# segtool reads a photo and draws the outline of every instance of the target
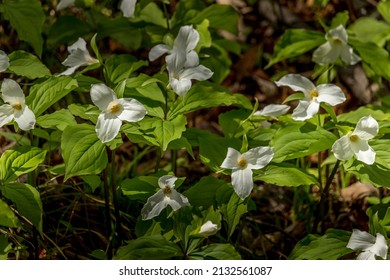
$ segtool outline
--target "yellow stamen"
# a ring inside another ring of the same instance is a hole
[[[342,40],[341,40],[338,38],[333,38],[332,40],[335,45],[341,45],[342,44]]]
[[[172,191],[170,187],[168,185],[164,187],[163,191],[165,195],[167,195],[171,194]]]
[[[246,168],[247,164],[248,164],[246,159],[242,157],[240,158],[239,158],[237,162],[238,166],[242,169]]]
[[[359,137],[356,135],[352,135],[349,137],[351,142],[355,142],[358,141]]]
[[[15,102],[17,103],[12,104],[13,109],[18,110],[18,111],[22,110],[22,106],[20,102]]]
[[[121,104],[116,102],[111,102],[108,106],[107,110],[111,113],[115,113],[119,112],[122,108]]]
[[[315,89],[314,89],[310,91],[309,95],[310,99],[313,99],[319,96],[319,94],[317,90]]]

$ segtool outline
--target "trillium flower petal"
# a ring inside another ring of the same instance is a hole
[[[172,189],[171,192],[168,197],[168,203],[172,208],[175,212],[176,211],[182,207],[190,205],[188,199],[183,195],[179,193],[174,189]]]
[[[336,38],[340,40],[344,43],[347,43],[348,41],[348,36],[346,30],[342,24],[341,24],[335,28],[332,29],[328,31],[327,35],[329,35],[333,38]]]
[[[121,124],[122,126],[122,121],[113,114],[107,113],[102,112],[98,117],[98,120],[96,125],[95,130],[99,139],[104,143],[109,142],[115,138],[118,134],[120,130]]]
[[[190,90],[192,83],[190,79],[180,79],[170,78],[170,85],[175,93],[179,95],[180,96],[185,96],[188,91]]]
[[[91,88],[90,93],[92,102],[102,111],[105,111],[110,103],[116,100],[117,100],[117,98],[115,92],[110,88],[104,84],[95,84],[91,86]]]
[[[268,116],[277,117],[286,114],[290,108],[291,107],[287,105],[275,104],[272,104],[265,106],[263,109],[258,111],[253,114],[257,116],[259,115],[264,116]]]
[[[125,17],[129,18],[134,16],[135,7],[137,2],[137,0],[122,0],[120,5],[120,9],[122,12],[124,17]]]
[[[56,11],[59,11],[60,10],[68,7],[74,5],[75,1],[76,0],[60,0],[60,1],[56,7]]]
[[[361,252],[357,257],[357,260],[376,260],[375,255],[375,254],[369,251],[363,251],[365,252]]]
[[[369,140],[375,137],[377,134],[379,130],[379,126],[377,121],[370,115],[371,116],[366,116],[361,118],[358,122],[354,131],[353,130],[353,134],[357,135],[361,139],[365,140]]]
[[[318,112],[320,104],[319,102],[312,101],[300,100],[298,105],[294,110],[292,114],[292,118],[297,121],[303,121],[307,119],[311,118]]]
[[[338,86],[330,84],[322,84],[317,87],[318,92],[319,96],[317,97],[317,101],[320,102],[324,102],[333,106],[340,104],[346,100],[346,98],[343,92]]]
[[[342,61],[343,61],[348,65],[354,65],[360,61],[362,59],[357,55],[356,55],[351,47],[347,45],[345,45],[342,49],[340,54]]]
[[[320,65],[329,64],[334,63],[340,55],[342,50],[341,46],[336,46],[332,44],[329,42],[325,42],[325,43],[318,47],[313,53],[313,55],[312,60],[316,63]]]
[[[249,196],[253,188],[253,180],[252,175],[253,173],[251,169],[247,168],[243,169],[241,169],[233,170],[231,175],[232,183],[234,189],[237,195],[242,199],[244,199]]]
[[[202,225],[198,233],[199,234],[205,236],[203,237],[207,237],[214,234],[218,231],[218,225],[213,223],[211,222],[213,221],[208,220],[207,222]]]
[[[60,76],[68,76],[73,74],[80,66],[74,66],[76,67],[72,67],[68,68],[64,71],[57,75]]]
[[[143,104],[134,99],[126,98],[122,98],[124,99],[118,99],[118,103],[122,104],[123,109],[119,115],[118,116],[119,119],[123,121],[134,122],[136,122],[142,120],[145,116],[147,112],[146,109]]]
[[[387,242],[383,235],[381,233],[377,233],[375,243],[369,250],[376,255],[381,257],[382,259],[386,259],[387,257],[388,247]]]
[[[198,54],[194,51],[190,51],[187,55],[186,57],[186,61],[184,65],[184,68],[188,68],[197,67],[195,66],[199,65],[199,58]]]
[[[21,88],[18,83],[11,79],[4,79],[1,86],[2,93],[2,97],[4,101],[11,104],[11,105],[17,102],[24,104],[25,102],[25,96]]]
[[[180,79],[194,79],[200,81],[206,80],[210,78],[213,74],[213,72],[208,68],[202,65],[197,65],[199,66],[184,69],[180,74]]]
[[[366,250],[372,246],[375,242],[375,237],[368,233],[368,232],[357,230],[359,229],[353,229],[353,231],[346,247],[351,249],[354,250]]]
[[[0,50],[0,72],[6,71],[9,66],[9,59],[7,55],[4,51]]]
[[[27,107],[29,106],[24,105],[24,107],[22,111],[20,111],[14,110],[14,116],[15,120],[20,128],[21,129],[25,131],[27,131],[33,129],[35,125],[36,119],[34,113]]]
[[[200,36],[196,29],[195,29],[190,25],[186,25],[188,26],[183,26],[181,27],[177,36],[174,42],[174,49],[177,50],[183,50],[187,53],[191,50],[195,49],[199,41]]]
[[[369,146],[367,140],[357,139],[356,141],[352,142],[351,142],[350,146],[355,156],[358,160],[363,162],[369,165],[372,165],[375,161],[376,152]]]
[[[153,61],[165,54],[170,52],[171,50],[172,49],[168,46],[163,44],[159,44],[155,46],[150,50],[148,57],[149,56],[149,61]]]
[[[349,135],[344,135],[346,136],[343,136],[339,139],[335,141],[332,147],[332,151],[337,159],[342,160],[342,161],[350,159],[353,155],[354,154],[351,148],[349,139]]]
[[[242,154],[233,148],[229,147],[228,150],[227,155],[222,164],[221,163],[221,168],[225,168],[232,169],[237,168],[237,163],[241,155]]]
[[[172,175],[165,175],[161,177],[160,177],[158,181],[158,184],[161,189],[163,189],[167,186],[171,187],[169,188],[174,188],[175,184],[175,183],[178,178]]]
[[[141,215],[143,220],[146,220],[151,219],[159,215],[163,209],[167,207],[168,205],[169,200],[167,199],[166,198],[163,192],[163,190],[159,190],[159,191],[150,197],[148,199],[141,211]]]
[[[11,105],[7,104],[5,104],[0,106],[0,127],[2,127],[10,122],[14,119],[14,111]]]
[[[272,159],[274,155],[274,153],[273,148],[269,147],[258,147],[251,149],[242,155],[247,159],[248,163],[248,168],[253,169],[260,169],[267,165]]]
[[[310,91],[316,88],[315,86],[310,80],[303,76],[298,74],[287,74],[278,81],[275,82],[276,85],[280,87],[281,86],[286,86],[291,88],[292,90],[297,91],[303,92],[306,96],[308,95]]]

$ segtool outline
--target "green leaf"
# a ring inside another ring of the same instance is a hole
[[[69,110],[65,109],[61,109],[61,110],[55,112],[51,114],[49,114],[43,115],[38,117],[37,120],[38,125],[44,128],[56,128],[62,131],[68,126],[71,125],[75,125],[77,124],[75,119],[73,115],[71,114]]]
[[[34,170],[45,160],[46,152],[39,148],[27,146],[19,146],[5,151],[2,155],[0,159],[0,179],[3,183],[3,184],[17,179],[20,175],[28,173]]]
[[[361,162],[356,159],[352,159],[344,163],[345,170],[354,174],[358,179],[364,183],[371,183],[377,186],[390,187],[390,183],[388,179],[388,174],[390,174],[390,168],[387,166],[377,162],[371,165],[367,165]]]
[[[390,38],[390,25],[382,21],[379,21],[373,18],[367,17],[361,17],[348,27],[348,30],[352,31],[359,40],[363,42],[368,42],[375,43],[378,47],[383,47]]]
[[[25,217],[36,227],[38,231],[42,233],[42,204],[39,193],[36,189],[31,186],[27,184],[17,183],[10,183],[12,184],[7,184],[2,187],[2,194],[8,199],[15,203],[17,209],[19,213]]]
[[[260,170],[260,174],[254,176],[254,180],[260,180],[268,183],[273,184],[280,186],[288,186],[292,187],[306,185],[318,184],[316,177],[308,173],[304,170],[297,167],[291,164],[285,163],[281,163],[277,164],[273,164],[267,165],[264,169]]]
[[[17,143],[18,145],[25,146],[29,146],[31,145],[31,141],[26,137],[22,135],[16,133],[10,132],[0,131],[0,135],[12,141]]]
[[[238,105],[247,108],[251,108],[250,102],[246,99],[247,103],[241,99],[239,94],[232,94],[226,91],[219,87],[216,87],[211,84],[206,86],[205,83],[202,85],[198,84],[194,85],[184,98],[179,98],[173,105],[168,113],[168,118],[171,119],[179,115],[181,115],[201,109],[222,106]]]
[[[233,110],[223,113],[218,116],[218,121],[222,129],[225,136],[231,138],[237,138],[242,137],[243,134],[247,134],[250,130],[254,128],[250,122],[241,123],[248,118],[251,113],[250,111],[243,109],[238,110]]]
[[[97,174],[101,173],[108,163],[108,160],[106,151],[106,147],[98,138],[95,131],[95,127],[87,124],[78,124],[80,125],[69,126],[64,130],[61,141],[61,147],[65,165],[65,181],[74,176]]]
[[[1,235],[0,238],[0,260],[7,260],[8,258],[8,254],[12,249],[12,243],[9,243],[8,238],[9,237],[5,235]],[[0,225],[2,225],[1,221],[1,217],[0,220]],[[0,208],[1,209],[1,205]],[[0,211],[1,214],[1,210]]]
[[[234,232],[234,231],[240,220],[242,215],[248,212],[247,205],[236,193],[232,193],[232,194],[228,203],[223,205],[222,204],[221,211],[222,215],[228,226],[228,236],[230,237]]]
[[[30,79],[43,78],[41,77],[51,76],[50,70],[40,61],[38,57],[35,56],[30,53],[21,50],[12,52],[9,56],[10,61],[10,65],[8,69],[12,72],[17,75],[24,76]]]
[[[288,259],[297,260],[316,260],[320,259],[325,260],[335,260],[339,258],[352,252],[352,250],[346,247],[346,246],[351,235],[351,232],[335,229],[328,229],[325,234],[326,235],[321,236],[310,234],[300,241],[298,243],[293,250]]]
[[[15,28],[18,34],[19,39],[28,42],[34,49],[38,56],[41,56],[42,52],[43,40],[41,35],[43,26],[45,19],[45,15],[43,11],[41,6],[40,1],[34,0],[4,0],[1,6],[3,13],[5,18],[10,21],[11,25]]]
[[[19,220],[18,219],[14,213],[10,208],[7,203],[0,199],[0,225],[6,227],[16,228],[20,226]]]
[[[301,55],[320,45],[325,42],[325,35],[321,32],[304,29],[287,29],[275,46],[273,55],[271,59],[265,68],[268,68],[274,64],[283,60]]]
[[[311,154],[329,149],[338,138],[333,134],[320,127],[310,123],[289,123],[277,131],[271,144],[275,151],[273,162],[278,163],[287,160],[304,157]]]
[[[129,241],[127,245],[120,247],[117,252],[113,259],[116,260],[162,260],[167,259],[182,258],[182,253],[179,247],[174,243],[166,240],[163,236],[159,235],[149,236],[141,237],[137,239]]]
[[[221,244],[215,243],[201,248],[201,251],[197,252],[191,253],[189,257],[190,259],[203,260],[241,260],[241,256],[240,255],[231,244]]]
[[[232,62],[228,52],[224,45],[218,45],[224,42],[219,42],[213,41],[212,47],[202,50],[202,52],[206,57],[205,59],[201,59],[200,64],[203,65],[213,71],[213,74],[211,78],[216,84],[221,84],[229,74],[231,70]],[[226,44],[230,45],[230,41]]]
[[[142,67],[148,65],[148,61],[141,60],[139,61],[133,56],[125,54],[119,55],[114,54],[107,59],[105,63],[105,68],[107,77],[112,83],[116,84],[120,82],[125,79],[129,78],[132,73]]]
[[[69,76],[55,77],[54,76],[41,83],[33,85],[30,89],[30,94],[26,98],[26,103],[35,114],[36,117],[40,115],[45,111],[52,105],[65,96],[77,87],[77,81]]]
[[[330,29],[332,29],[338,27],[340,25],[346,26],[349,19],[349,13],[348,11],[344,11],[342,12],[338,12],[332,19]]]
[[[149,197],[155,193],[158,185],[158,177],[150,176],[140,176],[130,179],[126,179],[119,184],[122,190],[123,194],[132,200],[139,200],[146,201]]]
[[[356,125],[357,123],[362,117],[370,115],[376,120],[379,121],[387,120],[388,116],[382,111],[383,107],[379,106],[374,106],[370,105],[368,106],[364,106],[360,107],[356,110],[355,110],[345,113],[338,115],[337,120],[338,118],[338,122],[347,122],[351,124]]]
[[[166,28],[167,28],[167,20],[165,19],[164,14],[160,8],[154,3],[152,2],[145,6],[141,11],[138,17],[139,20],[142,20],[149,23]]]
[[[89,120],[96,125],[98,117],[100,113],[99,109],[95,106],[91,104],[82,105],[78,104],[70,104],[68,107],[69,111],[75,116],[79,117],[86,120]]]
[[[230,195],[233,193],[233,188],[226,183],[226,181],[220,180],[214,177],[210,176],[206,176],[201,178],[196,184],[183,193],[189,200],[193,206],[198,207],[208,208],[212,206],[216,205],[216,203],[220,203],[223,201],[218,201],[218,193],[222,192],[226,193]]]
[[[196,46],[196,51],[199,52],[202,47],[208,48],[211,47],[212,41],[211,35],[208,29],[209,27],[209,21],[206,19],[204,19],[200,24],[196,25],[196,30],[198,31],[199,35],[199,41],[197,47]]]
[[[188,140],[184,137],[182,136],[181,138],[171,141],[168,145],[168,149],[173,150],[185,149],[192,158],[195,159],[195,156],[194,156],[192,147]]]
[[[74,42],[80,37],[84,37],[86,35],[91,33],[93,29],[89,25],[87,21],[78,19],[79,18],[72,16],[62,15],[59,17],[57,17],[54,23],[50,25],[50,29],[48,35],[47,42],[48,46],[53,47],[53,48],[59,45],[69,45]]]
[[[378,11],[389,24],[390,22],[390,1],[381,1],[377,6]]]

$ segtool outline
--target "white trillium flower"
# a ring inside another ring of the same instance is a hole
[[[60,0],[60,1],[56,7],[56,11],[58,11],[64,9],[73,5],[74,5],[75,1],[76,0]]]
[[[122,12],[124,17],[129,18],[134,17],[135,5],[136,7],[137,0],[122,0],[120,5],[120,9]]]
[[[357,258],[359,260],[375,260],[377,255],[383,259],[387,259],[388,246],[385,238],[381,233],[377,233],[375,237],[367,232],[358,230],[354,228],[352,234],[346,247],[356,251],[361,251]]]
[[[345,29],[341,24],[335,28],[328,31],[325,37],[328,41],[322,45],[315,50],[313,54],[313,61],[320,65],[333,63],[340,57],[342,61],[348,65],[353,65],[357,63],[361,60],[360,57],[354,54],[353,50],[348,44],[348,37],[347,33]]]
[[[305,77],[298,74],[289,74],[279,79],[281,80],[275,82],[277,86],[288,86],[293,90],[303,92],[305,97],[303,100],[300,100],[298,106],[294,110],[292,116],[293,120],[302,121],[311,118],[319,111],[320,103],[323,102],[333,106],[337,105],[347,100],[342,90],[338,86],[331,84],[322,84],[316,87],[310,80]]]
[[[182,207],[191,205],[186,197],[179,193],[174,189],[175,185],[175,181],[179,178],[171,175],[166,175],[159,178],[158,183],[160,190],[149,198],[144,206],[141,211],[142,219],[145,220],[151,219],[159,215],[163,209],[170,205],[175,212]]]
[[[278,117],[287,113],[291,106],[279,104],[271,104],[266,106],[261,110],[257,111],[253,114],[256,116],[267,116]]]
[[[69,56],[62,62],[63,65],[69,67],[68,69],[58,75],[70,75],[74,73],[76,69],[82,66],[86,66],[94,64],[99,63],[98,59],[92,57],[89,53],[86,46],[86,42],[83,38],[79,38],[75,43],[68,47]]]
[[[13,80],[9,79],[4,79],[1,87],[2,95],[3,100],[8,104],[0,105],[0,127],[14,120],[15,120],[18,125],[21,129],[25,131],[33,129],[35,125],[36,119],[34,114],[28,107],[25,103],[25,96],[23,92],[18,83]]]
[[[260,169],[266,166],[272,159],[274,155],[273,148],[269,147],[256,147],[242,154],[238,151],[233,148],[228,148],[227,156],[220,167],[225,168],[232,169],[231,180],[232,178],[232,184],[235,191],[240,198],[244,199],[249,196],[253,187],[252,169]]]
[[[336,140],[332,147],[332,151],[337,159],[342,160],[347,160],[354,156],[359,160],[371,166],[375,161],[376,152],[368,145],[368,140],[373,139],[377,134],[379,130],[379,126],[376,120],[371,116],[365,116],[360,119],[357,124],[353,132],[351,132],[341,137],[340,139]]]
[[[211,236],[209,235],[214,235],[218,230],[218,225],[213,223],[209,220],[207,222],[202,225],[198,233],[198,234],[203,236],[206,237]]]
[[[91,87],[90,91],[92,102],[102,111],[99,115],[95,130],[99,139],[104,143],[109,142],[115,138],[118,134],[123,121],[136,122],[143,119],[147,112],[145,108],[141,103],[134,99],[128,98],[118,98],[113,90],[104,84],[96,84]]]
[[[6,68],[8,68],[10,64],[9,63],[9,59],[7,55],[4,51],[0,50],[0,72],[2,72],[6,70],[8,69]]]

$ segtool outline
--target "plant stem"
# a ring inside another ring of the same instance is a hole
[[[107,236],[107,240],[111,240],[111,233],[112,231],[111,226],[110,207],[109,187],[108,180],[108,168],[105,168],[103,175],[104,185],[104,190],[105,210],[106,224]],[[112,258],[112,254],[111,245],[108,246],[107,255],[110,260]]]
[[[118,197],[116,187],[116,175],[115,154],[115,150],[111,150],[111,172],[110,177],[111,189],[113,198],[114,210],[116,221],[116,229],[118,245],[122,244],[121,243],[122,237],[122,228],[120,212],[119,208]]]
[[[171,153],[172,168],[172,172],[175,174],[176,174],[177,164],[176,165],[177,161],[177,150],[173,150],[172,148]]]
[[[156,160],[155,173],[157,173],[159,169],[161,160],[161,149],[158,149],[157,151]]]

